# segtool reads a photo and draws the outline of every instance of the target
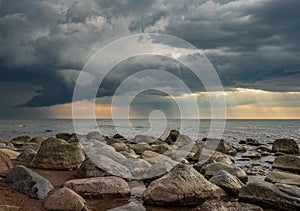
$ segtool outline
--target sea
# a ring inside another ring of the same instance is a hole
[[[120,120],[103,119],[93,120],[76,120],[75,122],[71,119],[39,119],[9,120],[0,120],[0,138],[4,139],[8,141],[17,136],[26,135],[33,137],[38,136],[43,136],[48,137],[53,136],[58,133],[65,132],[71,133],[80,131],[81,133],[95,131],[99,131],[102,135],[111,136],[118,133],[129,139],[139,134],[150,135],[156,137],[165,138],[168,134],[170,130],[174,129],[178,130],[183,134],[187,135],[197,141],[201,140],[209,135],[215,128],[213,121],[221,123],[221,128],[217,128],[222,138],[230,142],[237,142],[241,140],[249,138],[256,139],[262,143],[267,143],[279,138],[292,138],[298,141],[300,140],[300,120],[235,120],[231,119],[226,121],[222,120],[201,120],[197,119],[179,120],[181,119],[155,120],[142,119]]]

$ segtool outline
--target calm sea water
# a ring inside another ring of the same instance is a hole
[[[112,120],[97,120],[97,126],[90,124],[92,122],[85,120],[80,120],[80,127],[87,131],[94,131],[98,129],[104,135],[111,136],[119,132],[120,133],[127,138],[131,138],[138,134],[149,134],[156,137],[159,136],[166,137],[171,129],[178,129],[183,133],[195,139],[201,140],[202,138],[207,137],[211,122],[210,120],[184,120],[184,128],[181,127],[181,120],[168,120],[165,126],[159,119],[151,123],[147,120],[140,120],[131,120],[132,128],[121,123],[127,120],[119,120],[118,123],[122,125],[121,130],[117,131],[115,124]],[[229,141],[234,142],[247,138],[253,138],[263,142],[268,142],[278,138],[282,138],[284,137],[296,139],[298,142],[300,139],[300,120],[227,120],[223,134],[223,138]],[[0,120],[0,137],[9,140],[19,135],[40,136],[52,136],[60,132],[68,132],[70,133],[75,131],[72,120],[52,119],[36,119],[34,120]],[[45,132],[49,130],[52,132]]]

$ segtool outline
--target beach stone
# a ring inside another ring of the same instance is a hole
[[[56,133],[56,138],[65,140],[66,142],[71,136],[71,134],[67,133],[58,133],[57,135]]]
[[[138,144],[134,144],[130,145],[130,148],[134,150],[136,154],[141,155],[144,151],[149,150],[151,150],[152,149],[150,145],[147,143],[136,143]]]
[[[279,184],[280,183],[274,184],[263,181],[255,182],[249,183],[240,190],[239,195],[239,201],[256,204],[264,208],[269,208],[283,210],[300,210],[300,188],[296,186],[291,185]]]
[[[272,151],[268,146],[262,145],[260,146],[259,146],[255,149],[258,150],[259,150],[267,152],[271,152]]]
[[[16,159],[17,161],[24,162],[31,162],[35,156],[36,155],[36,151],[35,151],[32,149],[28,149],[26,150],[19,154],[19,155]]]
[[[247,140],[243,140],[239,141],[239,144],[244,144],[252,146],[259,146],[263,144],[259,143],[259,141],[255,139],[249,138],[245,139]]]
[[[300,156],[290,155],[281,155],[283,156],[276,157],[273,163],[273,168],[281,169],[287,171],[289,171],[295,173],[300,174]]]
[[[233,165],[229,165],[224,163],[218,162],[210,164],[205,167],[204,166],[205,176],[208,178],[210,178],[216,175],[217,175],[220,170],[224,170],[228,172],[234,176],[235,176],[240,179],[243,183],[247,182],[248,178],[247,175],[244,170],[239,167]]]
[[[91,139],[95,136],[102,135],[97,131],[92,131],[90,132],[86,135],[87,139]],[[103,135],[102,137],[104,138]]]
[[[295,155],[299,155],[299,146],[295,140],[286,138],[282,138],[284,139],[276,139],[274,143],[272,148],[272,152],[279,152],[289,154]]]
[[[8,155],[4,154],[5,153],[0,152],[0,176],[6,176],[6,175],[10,170],[13,166],[13,165]]]
[[[300,186],[300,175],[291,173],[289,173],[275,170],[270,172],[266,175],[265,181],[267,181],[273,183],[281,183],[285,184],[292,185]]]
[[[110,211],[131,211],[129,210],[134,211],[146,211],[146,209],[143,205],[142,203],[134,202],[136,201],[131,201],[131,202],[125,205],[121,206],[111,209],[107,210]]]
[[[240,189],[242,188],[244,184],[236,177],[227,172],[228,171],[221,170],[214,176],[209,180],[212,183],[220,187],[227,192],[230,196],[235,197],[237,197]]]
[[[245,158],[256,159],[260,159],[261,158],[261,154],[259,152],[255,151],[248,151],[250,152],[246,152],[242,154],[242,157]]]
[[[102,171],[106,172],[108,175],[112,175],[117,176],[123,178],[131,179],[133,177],[130,170],[119,162],[117,162],[108,157],[104,155],[98,154],[90,154],[89,157],[91,160],[96,166],[96,167]]]
[[[127,151],[121,151],[120,153],[126,157],[127,158],[139,158],[140,156],[141,155],[137,155],[134,150],[130,149],[125,150]]]
[[[68,210],[77,211],[87,211],[88,209],[86,206],[86,202],[82,197],[72,190],[68,188],[64,187],[55,191],[49,196],[45,199],[44,204],[43,203],[44,208],[51,210],[59,210],[64,211]]]
[[[160,156],[160,154],[156,152],[154,152],[150,150],[148,150],[144,151],[141,155],[142,160],[143,159],[147,159],[152,158],[158,156]]]
[[[88,158],[83,162],[83,163],[75,174],[75,177],[80,178],[84,178],[97,177],[112,176],[109,173],[101,169],[92,161]]]
[[[46,179],[35,172],[23,166],[18,165],[18,166],[13,167],[10,171],[6,176],[7,182],[13,183],[11,188],[27,195],[34,198],[43,199],[47,197],[48,192],[52,190],[54,188],[50,182]]]
[[[142,178],[143,174],[148,171],[151,166],[151,164],[145,160],[142,159],[128,158],[127,159],[121,160],[120,161],[121,164],[125,166],[130,170],[131,174],[135,179],[139,179]]]
[[[35,137],[33,137],[30,141],[30,143],[35,143],[39,145],[44,141],[48,139],[47,137],[39,136]]]
[[[215,141],[217,144],[219,141],[218,147],[217,145],[216,151],[221,152],[228,155],[235,155],[237,152],[235,148],[226,141],[223,139],[220,140],[216,139],[207,138],[206,141],[209,142]]]
[[[130,140],[132,143],[145,143],[150,144],[156,141],[158,139],[152,136],[144,135],[136,135],[135,138],[134,138]]]
[[[85,155],[81,147],[78,143],[69,143],[63,139],[53,138],[49,138],[42,143],[38,151],[31,164],[33,167],[42,169],[63,170],[71,170],[78,169],[85,159]]]
[[[6,149],[17,150],[17,147],[16,149],[12,143],[0,138],[0,149]]]
[[[203,204],[192,210],[193,211],[262,211],[264,210],[260,207],[256,205],[238,202],[234,202],[228,201],[228,202],[217,200],[211,200],[207,201]]]
[[[152,151],[156,152],[157,153],[162,154],[169,150],[172,150],[172,147],[166,143],[162,143],[162,144],[155,145],[151,145],[152,149]]]
[[[122,144],[123,143],[127,146],[122,140],[118,139],[110,138],[106,138],[106,141],[107,145],[113,146],[111,145],[116,144]]]
[[[29,141],[31,142],[24,143],[19,149],[20,152],[24,151],[28,149],[34,149],[32,150],[37,151],[39,149],[40,145],[41,144],[36,143]]]
[[[14,206],[8,205],[0,205],[0,211],[20,211],[21,209],[21,207]]]
[[[161,161],[161,162],[151,165],[147,172],[144,173],[142,177],[143,178],[147,180],[147,181],[151,180],[152,181],[159,178],[167,173],[175,167],[178,163],[176,162],[172,163],[167,161]]]
[[[265,166],[260,164],[261,163],[252,163],[248,166],[245,166],[246,171],[247,175],[265,175],[266,173],[269,169],[269,168]]]
[[[125,139],[125,137],[123,137],[123,136],[119,134],[116,134],[112,137],[115,139]]]
[[[180,134],[180,132],[176,130],[171,130],[168,136],[165,140],[166,143],[170,145],[174,144],[175,143],[177,139]]]
[[[98,177],[83,179],[76,179],[65,182],[64,187],[67,187],[73,190],[77,193],[85,198],[96,198],[117,197],[126,197],[130,195],[129,187],[126,181],[121,178],[113,176],[109,176],[111,177]]]
[[[151,204],[163,206],[190,206],[199,205],[210,199],[217,199],[226,198],[227,194],[219,187],[213,184],[208,181],[190,165],[186,164],[179,164],[168,173],[162,177],[152,182],[147,188],[144,193],[144,202],[147,204]]]
[[[198,150],[194,156],[193,155],[192,161],[198,162],[198,166],[202,168],[205,165],[216,162],[220,162],[225,163],[230,165],[233,164],[233,158],[229,155],[216,151],[210,150],[205,148],[201,148],[203,149]]]
[[[10,159],[16,159],[19,155],[21,153],[8,149],[0,149],[0,153],[1,152],[7,155],[7,157],[8,155]]]
[[[18,136],[14,138],[10,141],[16,148],[18,148],[22,147],[24,143],[29,142],[31,139],[31,137],[27,136]]]
[[[115,143],[110,146],[114,147],[117,152],[124,151],[126,151],[128,148],[126,144],[122,142],[120,143]]]

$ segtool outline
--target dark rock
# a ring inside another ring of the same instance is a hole
[[[293,211],[300,210],[300,188],[296,186],[281,184],[274,184],[266,182],[252,182],[243,187],[240,191],[239,196],[239,201],[256,204],[264,208],[269,208],[273,209],[286,210]]]
[[[35,151],[32,149],[28,149],[24,151],[16,158],[17,161],[22,162],[31,162],[35,156],[36,155],[36,151]]]
[[[289,154],[295,155],[299,155],[299,147],[297,143],[297,142],[292,139],[282,138],[284,139],[276,139],[274,143],[272,148],[272,152],[279,152]]]
[[[88,159],[85,160],[78,170],[75,175],[76,177],[81,178],[98,177],[110,176],[112,175],[98,167],[97,166],[95,163],[88,158]]]
[[[56,138],[65,140],[66,142],[71,136],[71,134],[67,133],[58,133],[57,135],[56,133]]]
[[[165,140],[166,143],[170,145],[174,144],[175,143],[177,139],[180,134],[180,132],[176,130],[171,130],[168,136]]]
[[[17,148],[19,148],[23,146],[23,144],[29,142],[31,139],[31,137],[27,136],[20,136],[13,138],[10,142]]]
[[[281,183],[285,184],[292,185],[300,186],[300,175],[291,173],[289,173],[275,170],[270,172],[266,175],[265,181],[267,181],[273,183]]]
[[[263,144],[259,143],[259,141],[254,139],[248,138],[245,140],[243,140],[239,141],[239,144],[244,144],[252,146],[259,146]]]
[[[221,170],[214,176],[209,180],[212,183],[220,187],[227,192],[230,196],[235,197],[237,197],[239,193],[239,191],[243,186],[244,184],[236,177],[227,172],[228,171]]]
[[[116,134],[112,137],[115,139],[125,139],[122,135],[118,134]]]
[[[242,156],[244,158],[256,159],[260,159],[261,158],[261,154],[259,152],[255,151],[248,151],[250,152],[243,153]]]
[[[62,139],[54,138],[50,138],[42,143],[36,155],[33,160],[31,165],[36,168],[46,169],[61,170],[71,170],[78,169],[85,159],[85,155],[79,143],[69,143]]]
[[[46,179],[35,172],[23,166],[16,166],[11,169],[11,171],[7,174],[6,179],[7,177],[7,182],[13,183],[12,185],[12,189],[16,190],[29,196],[34,198],[43,199],[47,197],[48,192],[52,190],[54,188],[50,182]]]
[[[291,155],[281,155],[283,156],[276,157],[273,163],[273,166],[271,167],[284,170],[292,172],[299,174],[300,174],[300,158],[299,156]]]

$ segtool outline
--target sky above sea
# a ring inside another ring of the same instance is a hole
[[[213,118],[256,119],[300,119],[300,23],[300,0],[193,0],[189,1],[173,0],[117,0],[113,1],[105,0],[0,0],[0,119],[45,118],[73,118],[75,105],[76,117],[85,118],[148,118]],[[196,71],[200,72],[200,77],[196,77],[188,64],[193,63],[198,48],[201,53],[203,66],[196,66]],[[95,72],[104,73],[108,63],[117,60],[107,74],[103,75],[103,80],[98,83],[99,77]],[[85,91],[94,91],[94,95],[74,96],[75,86]],[[215,74],[213,79],[207,76],[205,68],[210,68]],[[163,36],[147,35],[143,33],[149,33],[169,35],[170,39]],[[216,81],[220,82],[218,87],[207,87]],[[127,36],[139,35],[139,39],[133,40]],[[95,68],[92,73],[86,70],[91,67]],[[159,73],[159,69],[169,74]]]

